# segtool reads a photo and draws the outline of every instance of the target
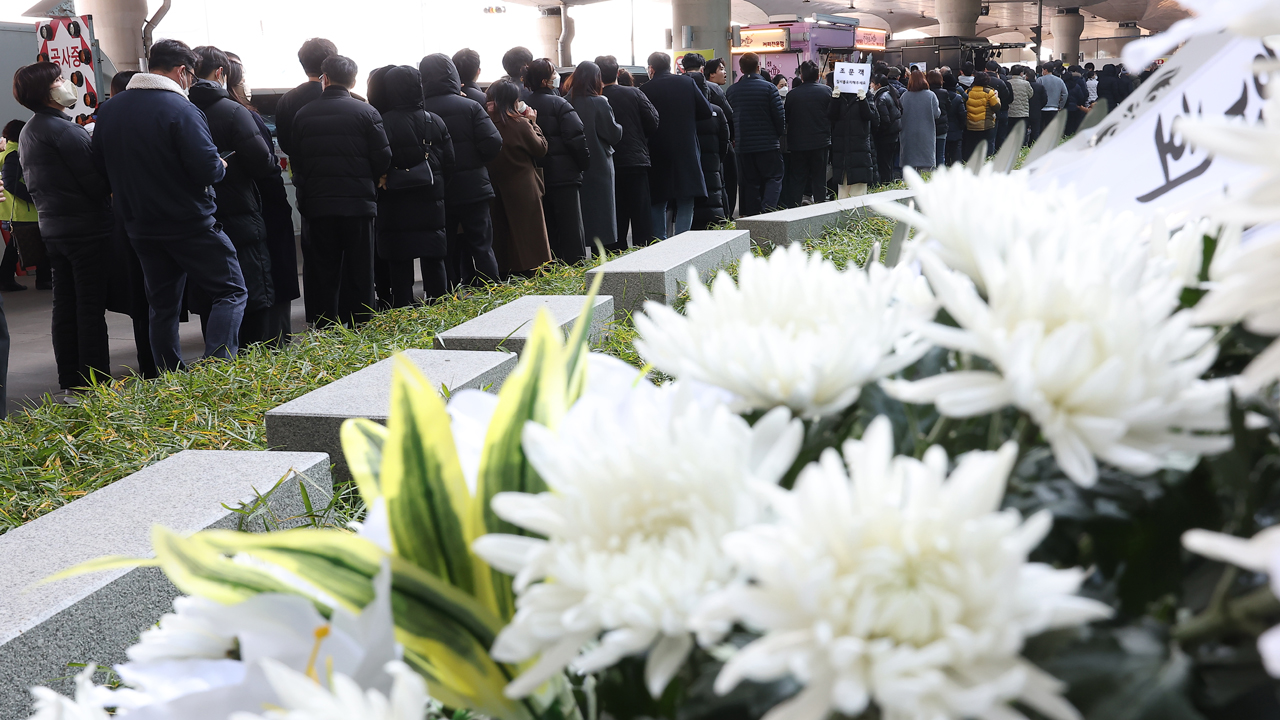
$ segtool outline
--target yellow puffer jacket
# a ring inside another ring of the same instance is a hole
[[[6,190],[0,192],[0,221],[37,222],[38,218],[34,205],[17,197]],[[18,143],[10,139],[8,142],[0,146],[0,167],[8,155],[18,150]]]
[[[990,130],[996,126],[996,109],[1001,105],[996,91],[988,87],[981,87],[975,86],[970,91],[966,102],[967,120],[967,129],[975,131]]]

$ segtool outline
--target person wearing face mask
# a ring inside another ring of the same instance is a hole
[[[14,78],[14,97],[35,114],[19,135],[19,149],[23,178],[34,202],[53,277],[52,338],[60,386],[67,391],[110,378],[111,364],[105,315],[113,222],[110,204],[110,190],[102,174],[95,168],[89,134],[63,112],[76,103],[75,92],[65,83],[57,64],[42,62],[19,69]]]
[[[147,72],[133,76],[125,91],[102,106],[93,140],[95,160],[109,178],[115,201],[122,203],[126,228],[142,267],[150,310],[150,339],[157,366],[162,372],[183,368],[178,328],[182,297],[188,279],[211,299],[205,328],[205,357],[228,359],[236,355],[247,293],[234,246],[217,222],[213,186],[224,179],[228,163],[220,157],[204,114],[186,97],[194,80],[198,57],[184,42],[165,38],[151,46]]]
[[[258,131],[249,110],[232,98],[226,86],[231,63],[224,51],[212,46],[201,46],[193,49],[198,58],[195,81],[188,93],[192,103],[205,114],[211,135],[220,155],[226,155],[227,169],[223,179],[213,186],[216,197],[215,217],[234,246],[248,295],[239,336],[241,347],[271,339],[267,325],[268,311],[275,303],[271,256],[266,243],[266,227],[263,219],[261,198],[254,183],[256,178],[269,176],[277,169],[273,153]],[[197,287],[192,287],[188,296],[188,308],[207,320],[211,300]]]

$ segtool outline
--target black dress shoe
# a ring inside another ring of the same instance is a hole
[[[9,281],[4,283],[0,284],[0,292],[10,292],[23,291],[27,289],[27,286],[21,284],[14,281]]]

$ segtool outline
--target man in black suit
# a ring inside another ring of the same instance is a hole
[[[649,173],[653,232],[660,240],[667,237],[667,210],[670,203],[676,204],[674,234],[690,231],[692,224],[695,198],[707,196],[698,147],[696,122],[714,117],[711,106],[693,79],[671,73],[671,57],[663,52],[655,52],[648,57],[649,81],[640,88],[658,111],[660,120],[657,131],[649,140],[651,166]]]

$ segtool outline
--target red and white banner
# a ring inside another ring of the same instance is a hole
[[[38,56],[36,61],[49,61],[61,66],[64,81],[76,90],[77,104],[68,110],[75,120],[82,125],[89,122],[98,105],[100,95],[96,86],[92,45],[91,16],[73,17],[57,17],[39,20],[37,24]]]

